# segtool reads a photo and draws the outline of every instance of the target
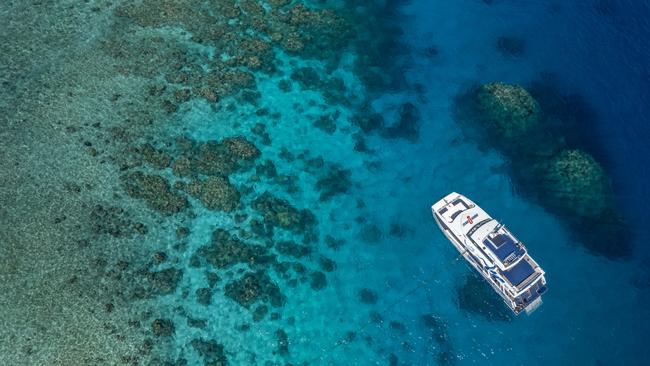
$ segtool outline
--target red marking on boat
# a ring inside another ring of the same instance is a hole
[[[467,218],[467,220],[469,224],[473,224],[473,222],[472,218],[468,215]]]

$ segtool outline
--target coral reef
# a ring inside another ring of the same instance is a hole
[[[174,325],[172,321],[168,319],[157,319],[152,322],[151,329],[154,335],[158,336],[167,337],[173,335],[175,329]]]
[[[389,323],[389,327],[390,329],[401,333],[405,333],[407,332],[407,328],[406,327],[403,323],[396,321],[390,321]]]
[[[258,322],[260,321],[265,317],[269,310],[268,306],[264,305],[260,305],[255,308],[253,312],[253,320],[254,322]]]
[[[158,295],[164,295],[173,293],[175,291],[183,276],[183,271],[175,268],[169,268],[162,270],[153,272],[145,271],[143,274],[143,283],[138,283],[133,291],[133,296],[136,298],[147,298]]]
[[[361,109],[358,114],[355,114],[352,119],[352,123],[360,128],[364,133],[368,133],[379,130],[383,129],[385,124],[383,116],[379,113],[375,113],[369,110],[369,106]]]
[[[317,271],[310,273],[310,287],[314,290],[320,290],[324,289],[327,285],[327,278],[326,276],[323,272]]]
[[[253,201],[252,207],[263,216],[265,223],[300,233],[304,233],[313,229],[317,221],[313,213],[306,209],[299,210],[292,206],[288,201],[274,197],[270,192],[266,192]]]
[[[252,143],[243,137],[234,137],[230,138],[226,138],[220,142],[225,146],[227,150],[233,157],[239,161],[244,161],[253,160],[260,156],[260,152],[258,148]]]
[[[529,92],[521,86],[499,82],[495,82],[482,85],[476,92],[476,103],[482,118],[484,118],[485,128],[489,135],[501,137],[507,142],[514,143],[530,134],[539,126],[541,113],[539,105]]]
[[[294,74],[274,75],[292,79],[310,94],[321,94],[325,104],[351,105],[363,97],[346,98],[348,77],[333,76],[338,62],[355,35],[356,22],[323,7],[330,4],[305,5],[285,0],[253,1],[138,0],[134,1],[96,2],[87,6],[66,7],[65,12],[102,16],[74,16],[67,20],[90,19],[78,31],[82,48],[62,48],[53,73],[62,82],[35,83],[44,97],[33,104],[46,106],[44,114],[15,114],[45,122],[47,133],[63,131],[90,160],[70,159],[76,167],[65,171],[68,177],[80,178],[69,189],[80,196],[101,184],[107,187],[96,195],[116,201],[93,210],[84,209],[83,228],[91,227],[94,234],[58,241],[77,243],[89,252],[110,239],[121,246],[105,246],[101,254],[119,252],[125,258],[87,261],[104,278],[90,278],[86,281],[97,284],[96,293],[108,288],[107,279],[121,285],[89,312],[107,328],[103,315],[115,316],[132,301],[138,307],[135,319],[114,329],[107,343],[112,348],[126,328],[138,329],[147,339],[122,348],[137,350],[138,355],[120,355],[122,364],[188,364],[193,348],[207,365],[224,365],[228,362],[223,344],[194,335],[190,346],[183,344],[181,353],[166,358],[166,342],[188,342],[172,335],[185,331],[184,321],[173,326],[178,316],[185,317],[195,335],[220,323],[212,319],[196,319],[188,305],[208,305],[220,298],[225,281],[225,295],[253,312],[253,320],[262,321],[271,307],[281,306],[285,299],[274,280],[287,281],[288,286],[306,285],[317,291],[327,287],[327,274],[335,271],[337,263],[318,252],[315,215],[274,192],[255,197],[254,188],[230,184],[240,178],[258,180],[242,170],[255,166],[261,150],[242,136],[216,141],[171,141],[177,133],[196,134],[183,122],[187,110],[197,105],[212,113],[246,113],[238,107],[246,103],[254,104],[260,121],[254,131],[256,143],[269,146],[277,131],[266,131],[267,115],[280,122],[284,116],[262,102],[262,89],[256,90],[257,81],[288,66],[308,65]],[[312,172],[326,166],[325,173],[315,174],[322,201],[350,191],[350,171],[345,167],[314,163]],[[237,214],[212,213],[225,221],[217,223],[211,242],[196,251],[195,241],[205,233],[193,221],[203,209],[189,210],[188,195],[199,200],[205,208]],[[350,131],[344,116],[335,110],[322,108],[313,125],[330,134],[344,135]],[[370,65],[377,72],[386,49],[397,46],[384,35],[392,32],[369,32],[362,41],[371,40],[372,54],[358,65]],[[417,139],[417,113],[406,104],[397,123],[387,129],[389,134],[410,139]],[[273,179],[288,193],[293,193],[301,174],[283,175],[268,161],[255,167],[257,175]],[[358,128],[366,132],[385,130],[380,113],[358,118]],[[287,356],[290,344],[285,330],[277,329],[277,354]],[[140,200],[168,217],[153,215],[147,210],[121,210]],[[57,214],[53,221],[67,230],[76,216]],[[94,362],[117,363],[100,347]],[[330,249],[339,249],[345,241],[328,236],[324,241]],[[38,57],[25,57],[24,63],[36,62],[48,52],[38,43]],[[12,76],[47,73],[47,69],[37,65],[38,73],[10,70]],[[109,173],[92,177],[93,172],[119,172],[121,179],[115,183]],[[355,139],[357,150],[368,151],[360,133]],[[81,70],[74,74],[58,73],[61,65]],[[326,62],[295,63],[297,58],[317,58]],[[223,131],[236,131],[244,122],[225,125]],[[300,92],[285,79],[280,89]],[[302,244],[288,241],[294,234],[303,235]],[[277,261],[276,253],[301,261]],[[237,238],[224,229],[234,222]],[[95,57],[106,57],[108,61],[94,66]],[[157,301],[156,296],[173,296],[173,301]],[[53,100],[50,88],[66,98]],[[76,274],[87,273],[85,265],[75,267]],[[241,324],[234,329],[252,330],[251,324]],[[277,312],[272,312],[270,321],[284,318]],[[88,363],[71,357],[66,364]],[[77,284],[83,276],[69,278],[69,284]],[[346,337],[351,342],[357,334],[348,331]],[[77,103],[88,95],[92,103]],[[244,206],[252,200],[253,214]],[[296,159],[304,160],[304,153],[296,152]],[[180,283],[192,282],[192,286],[179,288]],[[148,232],[150,236],[126,240]],[[345,4],[350,9],[365,6]],[[46,162],[64,160],[57,156]],[[25,55],[33,52],[21,46]],[[226,118],[218,124],[232,123]],[[293,326],[294,318],[285,321]]]
[[[212,300],[212,296],[213,294],[211,288],[200,288],[195,291],[196,298],[198,303],[206,306],[210,304]]]
[[[311,253],[311,248],[307,246],[301,245],[292,242],[285,241],[277,243],[275,247],[278,253],[296,258],[301,258],[307,256]]]
[[[319,259],[320,268],[324,271],[327,272],[332,272],[337,269],[336,268],[337,266],[335,261],[329,258],[322,256]]]
[[[534,84],[535,90],[543,105],[521,86],[502,83],[489,83],[459,96],[456,101],[455,118],[464,129],[465,134],[502,153],[508,159],[511,175],[519,190],[562,219],[576,237],[576,241],[594,253],[613,258],[625,257],[629,251],[629,241],[621,239],[627,236],[625,227],[615,207],[612,189],[605,171],[592,155],[572,145],[585,145],[574,130],[579,123],[591,123],[590,116],[580,98],[572,95],[565,96],[546,84]]]
[[[217,268],[226,268],[238,263],[247,263],[252,266],[258,264],[268,263],[272,259],[267,253],[266,248],[258,245],[248,244],[242,241],[225,230],[221,229],[216,229],[212,236],[212,239],[210,244],[199,249],[197,253],[200,257],[204,258],[207,262]]]
[[[308,90],[317,90],[321,88],[323,83],[321,79],[320,75],[314,68],[310,67],[301,67],[293,70],[291,75],[291,79],[297,82],[303,89]]]
[[[320,191],[320,200],[323,201],[327,200],[336,195],[347,193],[352,184],[350,177],[351,173],[350,170],[344,169],[338,166],[334,165],[327,170],[327,174],[316,181],[316,189]]]
[[[196,319],[188,317],[187,320],[187,325],[190,327],[201,329],[205,329],[207,325],[207,321],[204,319]]]
[[[364,288],[358,291],[358,295],[359,301],[365,304],[376,304],[378,300],[378,296],[376,292],[370,289]]]
[[[278,329],[275,334],[276,334],[277,340],[277,350],[280,355],[287,355],[289,352],[289,342],[287,333],[282,329]]]
[[[169,166],[171,162],[171,156],[163,151],[155,148],[150,144],[148,143],[140,147],[138,150],[144,160],[145,161],[159,169],[163,169]]]
[[[45,47],[50,42],[37,42],[38,54],[25,47],[27,36],[3,49],[18,50],[19,65],[9,61],[8,86],[16,88],[15,80],[35,73],[39,79],[31,85],[39,96],[15,114],[42,123],[45,128],[32,129],[35,143],[48,142],[57,154],[48,160],[33,154],[40,164],[71,161],[61,175],[75,179],[68,189],[78,195],[72,200],[66,196],[63,206],[55,200],[46,204],[68,210],[68,201],[85,201],[93,193],[102,198],[86,201],[79,227],[90,228],[92,233],[57,241],[76,243],[89,252],[107,242],[121,245],[102,248],[102,253],[120,252],[126,258],[113,268],[100,258],[86,261],[74,268],[78,275],[90,262],[93,270],[123,287],[110,293],[116,298],[101,301],[100,312],[115,316],[129,300],[145,308],[157,302],[153,297],[171,295],[208,305],[211,295],[217,296],[219,275],[228,281],[226,292],[234,296],[238,293],[232,279],[240,263],[254,271],[279,268],[269,251],[276,250],[306,258],[315,247],[273,245],[267,237],[267,248],[232,237],[224,230],[213,235],[213,241],[195,253],[191,265],[206,263],[218,269],[218,274],[208,272],[208,286],[197,290],[178,287],[184,275],[180,265],[186,258],[178,254],[189,248],[200,231],[189,233],[190,222],[200,210],[190,211],[187,195],[197,198],[208,209],[232,212],[250,201],[250,190],[240,187],[241,193],[231,184],[232,175],[253,166],[261,151],[242,136],[207,142],[188,141],[171,143],[174,134],[188,130],[176,122],[195,103],[208,106],[213,111],[236,111],[232,101],[258,103],[261,95],[256,89],[258,76],[276,72],[276,55],[287,52],[294,56],[327,60],[322,67],[332,71],[353,34],[350,22],[335,12],[284,0],[254,1],[139,0],[135,1],[98,2],[74,7],[52,5],[52,19],[44,16],[51,10],[37,12],[42,19],[26,22],[30,28],[14,34],[41,34],[39,41],[53,40],[58,52],[51,67],[40,61],[51,56]],[[162,307],[133,319],[129,328],[138,329],[149,339],[119,348],[137,350],[139,355],[120,355],[124,364],[187,364],[182,356],[165,357],[156,344],[176,332],[167,308]],[[238,224],[261,228],[265,236],[273,235],[273,226],[306,235],[315,230],[316,218],[310,211],[295,208],[289,201],[264,196],[253,204],[264,218],[264,225],[245,215],[236,218]],[[321,93],[327,102],[346,103],[344,79],[334,76],[313,77],[307,69],[301,85]],[[267,274],[252,273],[241,277],[239,284],[245,289],[260,288],[259,302],[282,303]],[[227,364],[223,347],[215,341],[198,339],[191,344],[208,365]],[[289,277],[295,272],[302,283],[320,289],[326,285],[326,275],[294,262],[287,264]],[[314,124],[329,134],[345,123],[335,113],[325,115]],[[259,171],[290,186],[297,177],[279,176],[273,165],[263,164]],[[57,213],[53,220],[60,230],[69,230],[76,215]],[[165,216],[153,215],[147,210],[123,210],[139,200]],[[325,179],[321,184],[326,195],[346,191]],[[337,266],[332,260],[320,256],[320,269],[330,273]],[[117,363],[102,347],[97,347],[98,362]],[[255,142],[271,145],[269,133],[259,128]],[[205,329],[207,320],[188,320],[188,326]],[[107,347],[112,348],[122,334],[113,330]],[[91,209],[95,202],[104,202],[110,196],[116,202]],[[258,234],[241,229],[240,237],[247,239]],[[281,354],[288,343],[278,334]],[[88,363],[70,356],[67,364]],[[187,270],[185,277],[204,268],[194,267]],[[259,117],[275,112],[258,108]],[[107,288],[101,280],[96,292]],[[70,278],[70,283],[78,283],[80,276]],[[59,182],[48,175],[44,181]],[[151,324],[152,338],[148,327],[135,324]],[[15,95],[33,97],[21,91]]]
[[[314,123],[314,126],[329,134],[333,134],[337,129],[336,120],[337,117],[335,115],[327,114],[318,117]]]
[[[179,194],[173,191],[169,184],[163,177],[156,175],[148,175],[141,172],[135,172],[122,176],[122,180],[126,191],[129,196],[136,198],[144,199],[151,208],[167,215],[175,214],[186,209],[189,205],[186,198]]]
[[[369,224],[364,226],[361,230],[359,234],[361,240],[366,243],[371,244],[376,244],[381,239],[383,235],[380,228],[374,224]]]
[[[582,217],[599,217],[613,210],[610,185],[603,169],[593,157],[583,151],[577,150],[564,150],[548,162],[542,163],[541,173],[539,182],[541,191],[547,192],[546,203],[562,210],[568,210],[572,214]]]
[[[230,183],[227,177],[217,176],[211,176],[205,180],[194,179],[186,188],[186,191],[192,196],[200,200],[205,207],[212,210],[220,210],[228,212],[232,212],[238,206],[240,199],[240,195],[236,188]]]
[[[217,342],[213,340],[193,339],[190,343],[193,349],[204,359],[205,365],[218,366],[226,366],[228,363],[225,351],[223,346]]]
[[[248,272],[238,279],[230,282],[225,286],[225,295],[244,307],[249,308],[254,304],[258,302],[267,303],[275,307],[283,306],[285,299],[279,288],[264,271],[258,271],[256,272]]]
[[[326,235],[324,239],[326,246],[334,250],[337,250],[341,248],[345,243],[345,239],[337,239],[332,236],[328,234],[329,235]]]
[[[212,141],[201,143],[196,143],[190,140],[186,141],[181,141],[182,154],[173,161],[172,165],[172,169],[177,176],[187,176],[199,174],[221,176],[227,176],[240,169],[251,167],[255,159],[260,156],[260,152],[255,145],[243,137],[234,137],[224,139],[220,142]]]

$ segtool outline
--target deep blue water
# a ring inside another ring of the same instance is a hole
[[[413,176],[408,191],[397,197],[392,209],[381,214],[401,217],[416,228],[414,237],[387,245],[386,250],[399,250],[402,264],[413,277],[424,278],[432,271],[461,273],[462,263],[448,264],[455,254],[445,248],[445,239],[432,228],[426,205],[451,189],[466,193],[510,226],[528,245],[530,251],[546,270],[550,291],[544,298],[545,304],[529,318],[522,316],[512,322],[488,322],[484,318],[449,308],[448,290],[458,280],[449,273],[440,273],[429,290],[399,312],[405,322],[423,312],[440,310],[450,325],[450,339],[462,365],[487,361],[491,364],[647,364],[650,355],[643,345],[649,332],[648,289],[633,286],[646,276],[647,241],[650,237],[646,207],[650,203],[648,158],[650,87],[648,83],[650,52],[648,41],[650,9],[646,3],[631,1],[584,1],[578,2],[498,1],[491,2],[471,1],[446,2],[414,1],[404,5],[401,21],[405,40],[411,47],[409,78],[426,88],[423,130],[416,146],[385,145],[385,149],[400,157],[396,169]],[[485,172],[490,167],[499,168],[499,157],[462,142],[450,145],[443,141],[455,139],[454,125],[449,120],[449,101],[459,91],[473,84],[497,80],[522,84],[541,83],[564,95],[574,95],[566,112],[578,119],[575,142],[600,160],[611,177],[620,209],[624,216],[633,241],[633,257],[626,261],[614,261],[591,255],[572,242],[572,236],[562,224],[563,217],[549,214],[515,193],[506,175]],[[495,49],[496,39],[502,36],[521,38],[525,44],[520,56],[504,55]],[[439,51],[435,57],[422,57],[423,50],[433,46]],[[418,354],[414,363],[431,364],[426,355]]]

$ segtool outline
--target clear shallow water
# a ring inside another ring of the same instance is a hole
[[[631,1],[602,1],[570,3],[547,1],[416,1],[389,3],[373,25],[394,36],[384,50],[384,72],[399,72],[408,81],[398,87],[371,91],[372,106],[390,124],[397,120],[402,103],[413,102],[419,111],[419,134],[416,140],[368,134],[365,141],[370,153],[355,152],[353,109],[329,102],[320,90],[305,90],[293,81],[290,93],[280,89],[277,82],[302,66],[314,66],[322,76],[331,73],[319,62],[279,53],[279,74],[257,73],[258,105],[223,100],[233,108],[216,108],[198,97],[182,104],[167,126],[160,127],[160,140],[169,141],[180,135],[204,142],[242,134],[257,144],[262,158],[274,161],[277,171],[291,182],[256,178],[254,170],[232,174],[230,179],[241,188],[246,203],[267,191],[315,213],[320,240],[311,257],[299,260],[310,270],[326,271],[327,286],[319,290],[311,289],[308,278],[292,288],[273,271],[268,271],[286,297],[286,303],[259,322],[252,322],[250,312],[222,294],[224,284],[238,277],[246,265],[218,273],[220,278],[209,306],[198,303],[194,292],[209,285],[205,273],[213,268],[192,265],[192,255],[209,241],[214,229],[249,230],[249,223],[238,223],[231,215],[204,209],[198,201],[190,198],[194,214],[166,226],[183,225],[191,230],[182,251],[175,236],[155,238],[173,259],[156,268],[177,267],[185,272],[176,292],[154,299],[155,314],[172,320],[176,331],[166,345],[172,359],[186,359],[191,366],[204,362],[190,343],[195,339],[214,339],[224,346],[230,365],[313,364],[334,365],[539,364],[648,364],[650,353],[644,346],[650,328],[648,250],[646,244],[650,236],[645,208],[649,203],[647,157],[650,132],[646,110],[650,104],[647,5]],[[472,85],[498,80],[528,86],[542,82],[537,97],[563,97],[567,106],[561,113],[578,120],[573,143],[593,154],[604,165],[614,185],[617,202],[633,241],[633,255],[625,259],[609,259],[589,253],[565,224],[566,216],[551,214],[521,194],[509,174],[505,158],[468,140],[452,117],[453,99]],[[512,318],[489,290],[478,297],[483,315],[459,306],[459,290],[472,272],[434,225],[428,207],[451,190],[466,194],[513,230],[547,272],[549,288],[542,307],[532,315]],[[316,182],[331,169],[330,163],[350,171],[351,188],[322,202]],[[367,95],[352,65],[363,49],[349,51],[334,74],[342,78],[352,101]],[[332,135],[313,125],[313,117],[339,112]],[[498,37],[523,39],[523,48],[509,55],[496,48]],[[265,124],[271,143],[266,146],[251,130],[258,123]],[[279,352],[277,329],[283,329],[288,338],[288,353]],[[323,239],[328,234],[346,241],[338,249],[328,247]],[[300,236],[278,230],[274,240],[303,240]],[[377,295],[374,301],[359,301],[361,289],[370,289]],[[327,162],[324,168],[310,167],[306,160],[320,156]],[[332,272],[322,270],[321,255],[336,262]],[[189,326],[187,317],[207,320],[205,329]],[[288,161],[281,148],[306,158]],[[271,114],[255,113],[266,108]],[[242,211],[254,215],[249,206]]]

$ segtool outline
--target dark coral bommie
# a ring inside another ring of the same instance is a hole
[[[315,271],[310,274],[309,280],[310,278],[310,287],[314,290],[318,291],[324,289],[327,285],[327,279],[326,275],[322,272],[318,271]]]
[[[136,282],[135,288],[133,290],[133,296],[136,298],[148,298],[159,295],[165,295],[173,293],[179,284],[183,276],[183,271],[175,268],[170,268],[154,272],[142,271],[136,272],[141,275],[142,282]]]
[[[565,150],[550,160],[541,164],[541,178],[539,182],[542,191],[547,192],[548,196],[546,200],[548,204],[564,209],[569,209],[574,214],[584,217],[598,217],[612,210],[611,188],[604,170],[596,160],[584,151],[576,150]]]
[[[182,154],[171,164],[173,172],[179,176],[187,176],[199,174],[211,176],[227,176],[236,171],[242,169],[252,167],[253,161],[257,159],[261,154],[258,148],[254,144],[243,137],[229,137],[218,142],[212,141],[197,143],[190,140],[182,142],[181,146]]]
[[[253,317],[252,317],[254,322],[258,322],[262,320],[266,315],[269,311],[268,306],[264,305],[261,305],[256,307],[253,311]]]
[[[535,84],[536,95],[542,98],[543,106],[527,91],[520,86],[501,83],[490,83],[457,97],[455,117],[467,135],[501,152],[508,159],[514,182],[520,191],[528,195],[548,210],[562,218],[564,223],[570,227],[578,242],[594,253],[613,258],[619,258],[629,255],[629,240],[623,240],[627,235],[625,226],[616,210],[612,188],[604,168],[588,153],[572,146],[585,144],[574,130],[582,123],[591,123],[591,115],[578,97],[571,95],[567,97],[545,84]]]
[[[318,71],[311,67],[302,67],[292,70],[291,79],[297,82],[303,89],[308,90],[316,90],[322,87],[323,82]]]
[[[192,196],[200,200],[205,207],[212,210],[220,210],[230,212],[234,210],[239,205],[240,195],[236,188],[230,183],[227,177],[217,176],[211,176],[204,180],[195,179],[186,187],[187,192]]]
[[[244,307],[249,308],[254,304],[258,302],[268,303],[274,307],[284,306],[285,298],[280,289],[265,272],[261,271],[255,272],[248,272],[238,279],[228,283],[225,287],[225,295]]]
[[[168,154],[161,150],[155,148],[150,144],[148,143],[141,146],[138,150],[145,162],[152,165],[157,168],[163,169],[169,166],[171,162],[171,158]]]
[[[197,254],[215,267],[220,268],[226,268],[239,263],[247,263],[251,265],[261,264],[270,262],[272,258],[268,254],[266,248],[258,245],[249,244],[232,235],[225,230],[221,229],[217,229],[212,236],[212,240],[210,244],[199,249]]]
[[[270,160],[266,160],[261,164],[257,166],[256,167],[256,175],[261,176],[265,176],[269,178],[276,178],[277,176],[277,170],[275,164]]]
[[[453,116],[463,130],[465,135],[483,145],[515,158],[522,156],[527,158],[546,157],[553,154],[559,142],[556,136],[552,136],[548,133],[539,103],[527,90],[518,85],[499,82],[493,82],[469,89],[460,93],[454,100]]]
[[[162,177],[158,175],[148,175],[141,172],[135,172],[122,176],[122,180],[126,191],[129,196],[136,198],[144,199],[150,207],[166,215],[174,214],[184,210],[189,206],[187,199],[178,193],[172,190],[168,182]]]
[[[336,115],[326,114],[328,115],[323,115],[318,117],[314,122],[314,126],[329,134],[333,134],[337,129],[336,120]]]
[[[289,342],[287,333],[282,329],[278,329],[275,334],[276,334],[277,342],[277,352],[281,355],[287,355],[289,352]]]
[[[375,244],[379,242],[383,236],[381,229],[377,225],[373,224],[367,224],[360,230],[359,235],[360,239],[364,242],[370,244]]]
[[[360,109],[359,113],[355,114],[352,119],[352,123],[360,128],[363,132],[368,133],[375,131],[382,130],[385,124],[384,119],[382,115],[378,113],[372,112],[369,107],[365,107]]]
[[[169,337],[174,334],[175,329],[174,325],[172,321],[168,319],[157,319],[152,322],[151,329],[155,336]]]
[[[211,303],[213,294],[211,288],[200,288],[195,291],[195,293],[196,299],[199,304],[205,305],[209,305]]]
[[[319,259],[319,264],[321,269],[326,272],[333,272],[337,267],[337,265],[335,261],[329,258],[322,256]]]
[[[278,253],[296,258],[301,258],[307,256],[312,253],[310,247],[294,243],[292,242],[284,241],[276,244],[275,247]]]
[[[499,136],[510,142],[514,142],[518,139],[524,138],[534,131],[539,126],[541,111],[538,103],[527,90],[518,85],[499,82],[483,84],[476,92],[476,101],[477,105],[486,125],[486,129],[492,136]]]
[[[352,28],[347,20],[340,15],[333,11],[328,9],[318,10],[312,10],[301,4],[296,4],[288,10],[288,23],[285,27],[286,34],[290,35],[287,40],[290,47],[292,42],[297,42],[303,46],[290,51],[301,51],[302,56],[322,59],[326,57],[335,57],[339,55],[340,50],[346,47],[352,35]]]
[[[332,249],[333,250],[339,250],[345,243],[345,239],[337,239],[332,236],[328,234],[328,235],[325,236],[324,240],[327,247]]]
[[[320,191],[320,200],[323,201],[327,200],[336,195],[347,193],[352,184],[350,177],[352,171],[345,169],[343,169],[337,166],[332,166],[328,170],[327,174],[316,181],[316,189]]]
[[[631,253],[631,247],[630,232],[617,211],[613,191],[606,172],[598,162],[590,155],[583,151],[574,149],[562,151],[547,161],[539,162],[534,170],[535,176],[540,177],[531,184],[536,197],[545,207],[555,214],[560,215],[571,228],[575,237],[575,242],[580,243],[593,253],[611,258],[627,258]]]
[[[370,289],[364,288],[358,291],[358,297],[360,302],[366,304],[376,304],[378,300],[378,296],[376,292]]]
[[[228,362],[224,348],[224,346],[213,340],[193,339],[190,343],[192,347],[200,356],[204,361],[206,365],[222,366],[226,366]]]
[[[237,137],[233,137],[227,138],[221,141],[221,142],[232,155],[239,161],[247,161],[254,160],[260,156],[260,152],[258,148],[244,137],[239,136]]]
[[[278,198],[267,192],[266,192],[253,201],[252,207],[261,214],[264,218],[265,223],[283,228],[289,230],[297,232],[307,232],[312,230],[317,222],[316,218],[312,212],[305,209],[299,210],[292,206],[288,201]]]

